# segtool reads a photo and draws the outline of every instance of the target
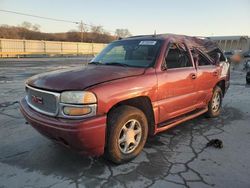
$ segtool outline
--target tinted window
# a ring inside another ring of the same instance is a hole
[[[226,52],[223,54],[228,55],[233,55],[233,52]]]
[[[212,51],[208,52],[208,55],[213,59],[215,59],[217,55],[217,53],[220,53],[220,61],[226,61],[226,59],[224,55],[218,47],[217,49],[216,49]],[[225,55],[234,55],[233,52],[227,52],[228,54],[225,53]]]
[[[209,61],[211,60],[203,54],[198,50],[194,48],[194,49],[191,50],[192,55],[194,59],[195,60],[193,61],[198,61],[198,67],[199,66],[203,66],[212,65],[211,61],[213,60]],[[194,62],[196,63],[197,63],[197,62]]]
[[[198,65],[201,66],[211,65],[210,61],[202,55],[200,53],[198,56]]]
[[[191,67],[193,66],[191,61],[190,60],[188,52],[185,47],[186,46],[182,45],[171,44],[169,48],[168,52],[165,58],[166,65],[168,69],[176,68]]]

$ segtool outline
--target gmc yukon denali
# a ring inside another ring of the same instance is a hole
[[[26,95],[20,102],[20,109],[27,121],[40,133],[53,140],[82,153],[94,156],[100,156],[104,154],[107,158],[117,164],[125,162],[134,158],[141,152],[148,137],[168,129],[176,125],[205,113],[207,117],[216,117],[220,114],[223,98],[229,86],[230,69],[227,60],[218,46],[209,39],[170,34],[150,35],[136,36],[118,40],[111,43],[87,65],[69,70],[60,70],[33,76],[26,81]]]

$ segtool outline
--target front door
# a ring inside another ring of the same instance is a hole
[[[158,80],[158,90],[159,116],[159,122],[163,122],[167,120],[194,110],[197,103],[196,80],[196,70],[192,62],[188,51],[184,45],[171,44],[166,55],[165,59],[166,69],[161,72],[157,74]]]

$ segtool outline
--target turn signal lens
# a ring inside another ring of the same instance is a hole
[[[63,110],[64,114],[70,116],[80,116],[85,115],[91,113],[92,109],[91,111],[91,108],[87,107],[67,107],[69,106],[63,108]]]
[[[83,103],[84,104],[96,103],[97,102],[96,99],[95,95],[93,93],[89,92],[84,92]]]

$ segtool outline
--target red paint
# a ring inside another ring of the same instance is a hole
[[[106,116],[101,116],[94,118],[90,118],[84,121],[74,120],[65,120],[46,116],[36,112],[27,105],[25,99],[20,100],[20,109],[22,113],[28,122],[38,131],[42,134],[49,138],[62,144],[65,146],[78,151],[83,152],[86,154],[94,156],[99,156],[103,154],[104,150],[105,141],[106,121]]]
[[[69,90],[83,90],[88,87],[101,83],[106,82],[113,80],[124,78],[131,76],[135,76],[140,75],[144,73],[144,69],[140,69],[131,67],[104,66],[102,65],[89,65],[85,66],[71,69],[72,70],[61,70],[53,71],[48,73],[36,75],[27,80],[27,83],[31,86],[52,91],[56,91],[59,92]]]
[[[219,81],[224,81],[226,90],[229,85],[229,78],[228,73],[222,74],[223,66],[212,65],[200,67],[196,65],[192,58],[193,67],[164,70],[161,69],[163,60],[165,57],[166,50],[170,41],[175,42],[184,42],[188,48],[196,42],[201,45],[202,41],[184,36],[168,35],[164,36],[157,36],[164,41],[154,66],[150,68],[134,68],[117,66],[89,65],[85,68],[80,68],[68,71],[59,71],[33,77],[27,81],[27,84],[34,87],[59,92],[67,90],[85,90],[92,91],[97,97],[97,116],[80,120],[68,120],[50,117],[37,113],[27,105],[25,100],[20,101],[21,110],[29,123],[41,133],[53,139],[60,140],[62,138],[68,143],[69,147],[79,150],[82,150],[92,155],[100,155],[104,153],[106,130],[106,116],[111,108],[119,102],[137,97],[144,96],[149,98],[151,102],[154,114],[155,123],[154,132],[155,133],[165,130],[164,128],[157,128],[157,125],[167,120],[184,114],[199,108],[206,108],[211,97],[213,89]],[[209,48],[203,48],[208,49],[212,46],[209,42]],[[147,38],[154,37],[148,36],[141,39]],[[192,56],[190,50],[188,55]],[[176,125],[182,121],[175,123]]]

